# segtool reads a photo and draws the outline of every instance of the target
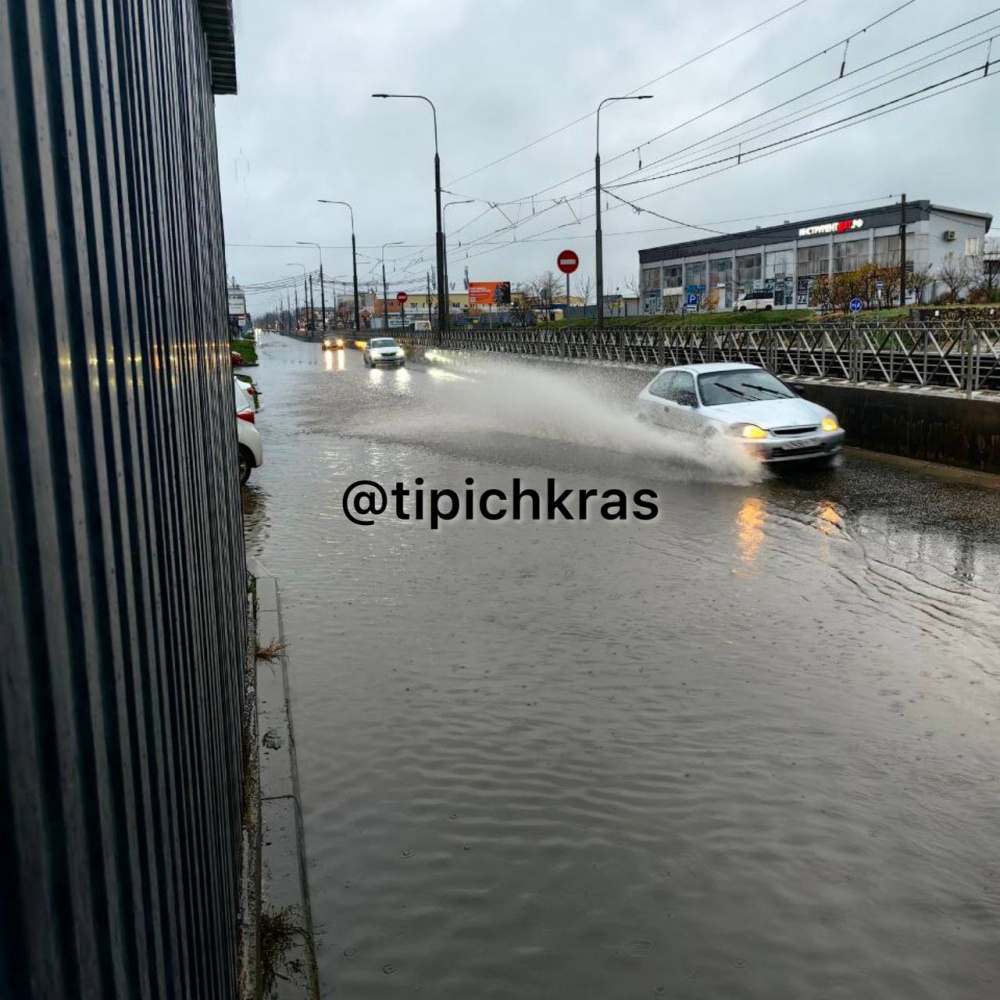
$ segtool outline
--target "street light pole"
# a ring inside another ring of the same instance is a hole
[[[464,199],[462,200],[452,201],[444,205],[442,214],[444,223],[443,242],[443,263],[445,271],[445,279],[444,284],[448,303],[449,313],[450,311],[450,289],[448,279],[447,252],[446,227],[446,218],[447,208],[454,205],[469,204],[474,203],[474,199]]]
[[[323,279],[323,272],[322,251],[319,244],[307,241],[296,241],[301,245],[309,245],[314,246],[318,249],[320,266],[319,271],[319,279],[321,294],[322,328],[325,333],[326,329],[325,294]]]
[[[631,95],[622,97],[612,97],[602,100],[598,106],[596,116],[597,120],[596,137],[595,177],[596,215],[595,246],[597,298],[597,327],[599,331],[603,330],[604,312],[603,289],[603,250],[601,216],[600,135],[600,113],[603,105],[617,101],[651,99],[653,95]]]
[[[396,242],[386,243],[381,246],[381,251],[380,255],[382,272],[383,296],[383,320],[385,325],[385,329],[388,330],[388,305],[387,290],[384,253],[387,246],[401,245],[403,241],[394,241]]]
[[[351,223],[353,278],[354,316],[356,334],[360,334],[360,315],[358,281],[356,243],[353,210],[350,204],[344,201],[338,201],[323,199],[319,199],[319,203],[340,205],[348,207],[350,213]]]
[[[438,148],[438,135],[436,109],[432,101],[424,95],[377,93],[372,95],[373,98],[399,98],[423,100],[431,106],[433,116],[435,151],[435,175],[436,233],[437,275],[438,297],[438,325],[439,335],[447,330],[448,320],[448,310],[445,297],[444,256],[444,244],[441,193],[440,160]]]

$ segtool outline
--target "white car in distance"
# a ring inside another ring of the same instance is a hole
[[[253,401],[242,382],[234,377],[236,420],[238,435],[238,467],[240,484],[244,485],[248,480],[252,470],[261,466],[263,461],[262,437],[255,425],[256,411]]]
[[[845,434],[833,413],[823,407],[802,398],[794,390],[763,368],[739,363],[715,363],[664,368],[640,393],[638,417],[642,420],[668,428],[704,436],[723,435],[742,446],[766,464],[810,461],[831,461],[841,450]]]
[[[405,365],[405,353],[393,337],[374,337],[366,344],[363,354],[364,364],[373,368],[380,367],[400,367]]]

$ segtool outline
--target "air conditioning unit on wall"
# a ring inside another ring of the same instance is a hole
[[[943,232],[943,237],[945,241],[952,242],[956,240],[956,232],[952,230],[948,230]]]

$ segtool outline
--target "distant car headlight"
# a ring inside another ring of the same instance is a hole
[[[839,429],[839,425],[836,419],[832,417],[826,417],[822,419],[821,428],[824,432],[832,432]]]
[[[731,425],[730,433],[748,440],[758,440],[768,438],[768,432],[762,428],[756,425],[745,423]]]

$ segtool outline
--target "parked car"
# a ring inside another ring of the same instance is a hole
[[[322,344],[322,350],[328,350],[343,349],[345,345],[343,338],[331,335],[329,335],[324,337]]]
[[[259,388],[250,376],[241,373],[233,376],[240,381],[251,400],[254,405],[255,410],[259,411],[261,407],[261,398],[262,394]]]
[[[365,365],[373,368],[380,367],[400,367],[405,365],[405,353],[393,337],[375,337],[368,341],[365,347],[363,356]]]
[[[745,447],[766,463],[782,463],[809,460],[831,460],[840,452],[845,434],[832,412],[799,396],[797,392],[764,368],[738,363],[716,363],[674,367],[661,370],[639,395],[639,418],[654,424],[703,436],[724,435]]]
[[[243,364],[243,358],[241,354],[235,351],[231,351],[231,363],[237,366]]]
[[[775,296],[773,291],[762,289],[744,293],[737,299],[736,306],[737,311],[772,310],[775,306]]]
[[[238,463],[239,479],[241,486],[247,482],[252,470],[261,466],[263,461],[263,452],[261,436],[256,426],[256,410],[251,397],[246,390],[245,384],[234,377],[236,420],[238,435]]]

